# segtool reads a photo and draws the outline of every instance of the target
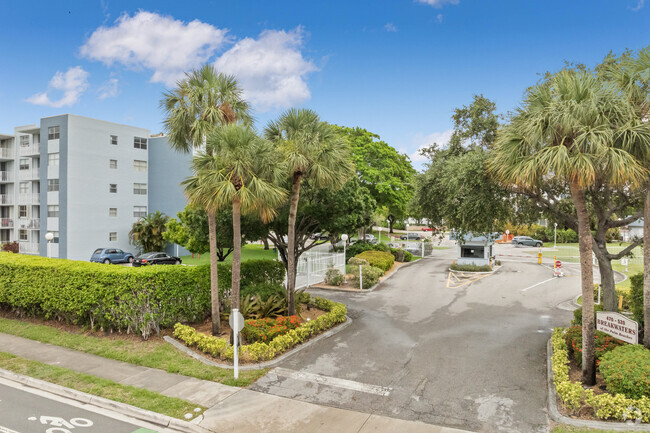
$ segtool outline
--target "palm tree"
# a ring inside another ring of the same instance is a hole
[[[585,190],[596,187],[597,178],[613,185],[624,185],[637,180],[643,175],[643,169],[628,152],[613,144],[620,140],[621,129],[631,117],[631,106],[621,94],[588,71],[563,70],[528,90],[523,105],[499,134],[493,158],[490,163],[491,170],[498,179],[525,189],[553,180],[567,182],[577,214],[583,307],[582,324],[583,339],[582,358],[582,382],[587,385],[595,384],[593,272],[591,260],[592,240]]]
[[[337,189],[343,186],[354,174],[354,170],[348,145],[331,126],[321,121],[314,111],[306,109],[290,109],[281,115],[278,120],[270,123],[265,130],[265,137],[275,143],[282,152],[291,183],[290,203],[287,236],[287,273],[288,311],[290,315],[295,314],[296,245],[295,225],[302,181],[306,179],[313,181],[316,186]]]
[[[234,77],[219,73],[209,64],[200,69],[187,73],[185,78],[179,81],[176,88],[165,92],[160,104],[165,113],[164,128],[168,135],[168,139],[172,148],[187,153],[191,151],[204,148],[207,136],[219,125],[238,123],[252,123],[248,103],[242,98],[242,91]],[[220,321],[218,287],[216,224],[215,210],[206,208],[208,216],[211,273],[212,323],[212,335],[220,334]],[[188,198],[192,201],[201,201],[201,198]]]
[[[138,246],[142,253],[146,252],[159,251],[163,249],[167,243],[162,234],[166,229],[166,225],[170,218],[159,211],[151,213],[135,222],[129,234],[130,239],[132,244]]]
[[[199,152],[193,159],[193,168],[195,175],[183,182],[189,195],[195,202],[214,212],[232,206],[233,216],[233,250],[231,300],[231,308],[239,308],[240,296],[241,234],[241,214],[256,214],[265,222],[270,221],[276,214],[275,208],[283,203],[286,197],[286,191],[277,185],[283,172],[281,166],[281,156],[268,141],[260,139],[250,127],[238,125],[227,125],[215,129],[207,138],[206,151]]]

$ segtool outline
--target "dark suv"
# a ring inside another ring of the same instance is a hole
[[[116,263],[133,263],[135,257],[130,253],[122,251],[124,250],[113,248],[99,248],[95,250],[90,259],[91,262],[103,263],[107,264]]]

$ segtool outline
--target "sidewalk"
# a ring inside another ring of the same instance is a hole
[[[299,401],[165,372],[161,370],[133,365],[27,339],[0,333],[0,350],[24,358],[111,380],[123,384],[146,389],[208,407],[198,425],[213,432],[236,432],[240,433],[275,432],[289,433],[322,432],[359,433],[381,432],[438,433],[468,433],[460,430],[330,407]]]

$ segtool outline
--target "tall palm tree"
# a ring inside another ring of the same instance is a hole
[[[206,150],[198,153],[193,159],[194,176],[184,181],[185,188],[189,196],[194,198],[194,202],[215,211],[232,206],[233,216],[233,249],[231,300],[231,308],[239,308],[240,298],[241,235],[241,214],[255,214],[265,222],[270,221],[276,214],[275,208],[282,204],[286,197],[286,191],[277,184],[282,180],[281,155],[268,141],[260,139],[250,127],[238,125],[227,125],[215,129],[207,138]]]
[[[159,251],[163,249],[167,243],[162,234],[166,229],[166,225],[170,218],[159,210],[141,218],[133,224],[131,231],[128,233],[132,244],[136,245],[140,248],[142,253],[146,252]]]
[[[343,186],[354,174],[354,167],[351,161],[349,146],[331,126],[321,121],[314,111],[307,109],[290,109],[281,115],[278,120],[270,123],[265,130],[265,137],[276,144],[283,154],[291,184],[290,202],[287,237],[287,274],[288,310],[290,315],[295,314],[296,245],[295,225],[302,181],[309,178],[316,186],[337,189]]]
[[[631,117],[631,108],[626,99],[613,87],[598,79],[593,73],[571,70],[563,70],[528,90],[522,106],[500,133],[490,167],[496,177],[509,184],[514,184],[522,188],[532,187],[551,180],[566,181],[577,213],[583,306],[582,325],[583,338],[582,359],[582,382],[587,385],[595,384],[593,272],[591,259],[592,241],[585,191],[595,186],[596,178],[614,185],[623,185],[639,180],[643,175],[643,170],[631,155],[620,147],[611,145],[619,140],[621,129]]]
[[[165,112],[164,125],[171,147],[179,151],[186,152],[205,148],[206,137],[219,125],[239,123],[251,124],[252,120],[247,102],[242,98],[242,91],[234,77],[218,73],[213,66],[205,65],[200,69],[187,73],[185,78],[177,82],[177,88],[164,92],[160,105]],[[206,208],[208,216],[211,271],[212,327],[212,335],[220,334],[220,321],[218,287],[216,225],[215,210]],[[190,198],[190,201],[202,201],[199,199]]]

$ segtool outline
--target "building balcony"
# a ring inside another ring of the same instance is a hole
[[[0,148],[0,159],[9,159],[13,160],[14,159],[13,154],[13,149],[7,148]]]
[[[26,254],[38,254],[39,252],[39,243],[21,242],[19,242],[19,253]]]
[[[38,168],[32,168],[34,169],[29,169],[19,170],[19,177],[21,180],[34,179],[38,179],[40,174]]]
[[[40,155],[40,145],[39,143],[35,143],[28,146],[20,146],[19,148],[19,152],[21,156],[38,155]]]
[[[19,199],[18,197],[19,204],[40,204],[40,194],[38,193],[29,193],[25,194],[19,194]]]
[[[13,203],[13,197],[12,195],[4,194],[0,194],[0,205],[12,205]]]
[[[39,230],[40,228],[40,219],[19,218],[18,221],[18,225],[20,229],[30,229]]]
[[[13,182],[13,177],[11,172],[5,171],[0,171],[0,182]]]
[[[7,218],[0,218],[0,229],[9,229],[14,227],[13,219]]]

